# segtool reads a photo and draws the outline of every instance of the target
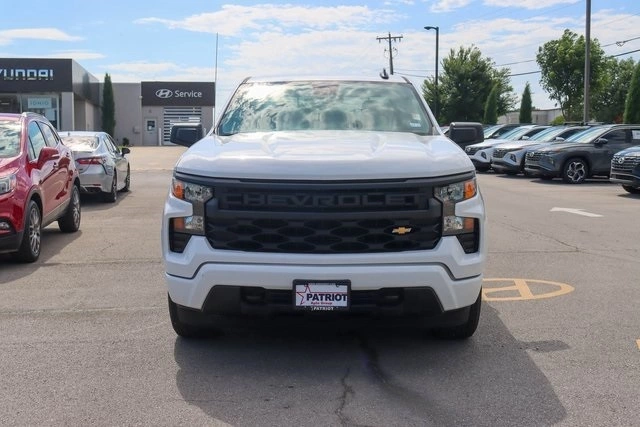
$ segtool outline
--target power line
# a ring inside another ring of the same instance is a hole
[[[625,55],[637,52],[640,52],[640,49],[636,49],[636,50],[631,51],[618,54],[614,55],[610,55],[610,57],[616,57]]]
[[[635,40],[640,39],[640,36],[629,39],[620,41],[618,41],[605,45],[601,46],[603,47],[607,47],[615,45],[621,47],[628,42]]]

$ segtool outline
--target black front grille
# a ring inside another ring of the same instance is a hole
[[[217,183],[214,187],[215,198],[206,204],[206,236],[212,247],[218,249],[257,252],[328,254],[394,252],[434,249],[441,237],[442,205],[433,195],[433,184],[420,180],[385,182],[311,183],[307,182],[291,183],[258,182],[238,183]]]
[[[499,159],[503,158],[508,151],[509,150],[503,149],[495,149],[492,156],[494,158],[499,158]]]
[[[631,173],[634,168],[640,164],[640,158],[636,157],[632,157],[614,156],[612,160],[611,167],[612,172],[625,173]]]
[[[542,155],[542,153],[538,152],[528,152],[526,156],[526,160],[529,161],[538,161],[541,159]]]

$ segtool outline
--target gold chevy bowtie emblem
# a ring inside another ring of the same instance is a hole
[[[394,234],[403,235],[411,232],[412,230],[412,228],[408,227],[397,227],[392,230],[392,234]]]

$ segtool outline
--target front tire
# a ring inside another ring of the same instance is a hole
[[[466,322],[461,325],[450,327],[446,327],[436,328],[432,330],[433,335],[439,338],[448,339],[466,339],[472,336],[475,332],[479,323],[479,319],[481,310],[482,290],[473,305],[470,308],[468,317]]]
[[[172,301],[170,296],[168,294],[168,305],[170,318],[173,329],[178,336],[188,339],[194,339],[203,338],[206,334],[207,330],[203,327],[183,322],[180,318],[180,313],[185,310]]]
[[[13,253],[13,258],[20,262],[24,262],[28,263],[35,262],[39,257],[41,250],[41,221],[42,221],[40,209],[35,201],[31,200],[28,205],[27,210],[27,214],[22,242],[17,252]]]
[[[634,187],[627,185],[622,185],[622,188],[626,191],[631,194],[640,194],[640,188]]]
[[[579,184],[584,182],[588,176],[589,168],[585,160],[578,158],[571,158],[564,165],[562,177],[565,182],[571,184]]]
[[[61,231],[67,233],[77,232],[80,226],[81,216],[80,193],[77,185],[74,185],[73,187],[69,205],[63,216],[58,219],[58,225]]]

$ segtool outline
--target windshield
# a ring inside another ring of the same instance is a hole
[[[483,133],[485,138],[490,138],[490,137],[497,128],[500,128],[501,125],[492,125],[484,129]]]
[[[99,143],[98,138],[94,136],[63,136],[62,139],[65,145],[69,147],[74,151],[93,151],[98,148]]]
[[[501,135],[499,139],[516,140],[530,131],[532,129],[529,127],[517,127],[519,128],[512,129],[512,130]]]
[[[5,158],[14,157],[18,155],[20,151],[20,132],[21,126],[19,122],[15,121],[0,121],[0,158]]]
[[[432,125],[416,92],[410,84],[402,83],[341,81],[298,81],[292,82],[249,83],[241,85],[233,97],[220,121],[220,135],[229,135],[237,133],[312,130],[349,130],[409,132],[425,135],[432,133]]]
[[[559,135],[566,131],[567,128],[563,126],[564,127],[552,127],[544,130],[530,137],[528,141],[538,141],[545,142],[552,141]]]
[[[565,140],[569,142],[590,143],[591,142],[598,137],[607,130],[610,128],[594,127],[575,134]]]

